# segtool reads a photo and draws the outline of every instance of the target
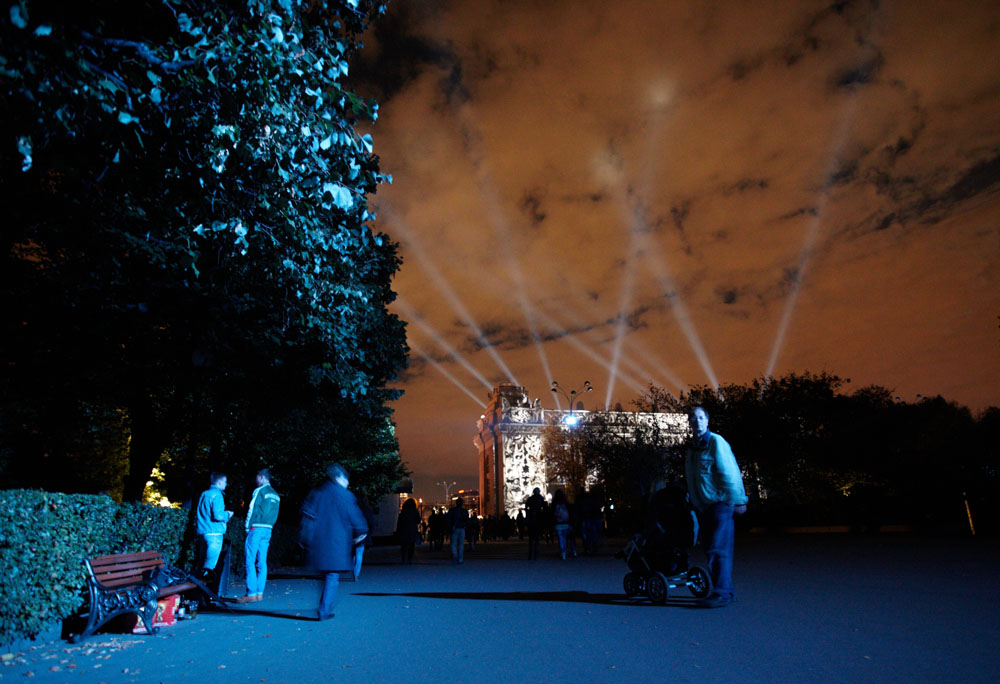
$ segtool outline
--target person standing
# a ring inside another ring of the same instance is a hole
[[[564,490],[560,489],[553,494],[553,511],[555,523],[555,529],[558,537],[562,561],[567,559],[567,553],[571,553],[573,557],[577,556],[569,506]]]
[[[545,499],[541,494],[539,487],[535,487],[531,496],[529,496],[525,503],[525,507],[527,511],[526,520],[527,531],[529,540],[529,560],[538,560],[539,543]]]
[[[461,565],[464,561],[464,551],[465,529],[469,519],[469,513],[464,507],[464,503],[462,497],[457,497],[455,506],[449,511],[448,515],[451,525],[451,553],[453,562]]]
[[[474,512],[470,511],[469,518],[466,529],[466,538],[469,544],[470,551],[474,551],[480,534],[480,521],[478,515]]]
[[[704,407],[696,406],[689,413],[689,422],[694,435],[686,453],[685,468],[690,500],[697,512],[703,535],[709,569],[714,589],[710,595],[699,602],[700,606],[712,608],[722,607],[732,603],[735,597],[732,580],[735,531],[734,516],[745,513],[747,498],[740,470],[730,445],[724,438],[708,430],[709,416]]]
[[[245,557],[247,594],[236,601],[241,603],[262,601],[267,575],[267,554],[274,524],[277,520],[280,503],[280,497],[270,484],[271,474],[268,468],[259,470],[256,476],[257,487],[253,492],[245,523],[246,534]]]
[[[367,524],[354,496],[347,488],[349,482],[346,470],[339,464],[333,464],[327,469],[328,479],[309,494],[302,508],[302,520],[300,541],[307,551],[307,564],[324,576],[322,592],[318,608],[318,620],[333,618],[339,582],[339,572],[353,571],[353,546],[364,539],[368,532]]]
[[[213,472],[210,477],[211,484],[200,496],[196,512],[196,532],[201,539],[202,545],[203,568],[202,573],[205,578],[213,574],[219,559],[223,544],[223,539],[227,524],[233,515],[233,511],[225,510],[224,497],[224,491],[227,486],[227,477],[224,473]]]
[[[413,498],[407,498],[400,511],[397,523],[397,534],[400,544],[401,564],[408,564],[412,562],[415,546],[419,540],[419,525],[421,521],[416,502]]]

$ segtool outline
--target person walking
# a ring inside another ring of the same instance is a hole
[[[201,540],[203,564],[202,574],[203,578],[209,578],[213,575],[221,553],[227,524],[233,515],[233,511],[225,509],[224,492],[227,486],[227,477],[224,473],[213,472],[210,477],[210,486],[200,496],[196,511],[196,532]]]
[[[564,491],[560,489],[553,494],[553,511],[555,523],[555,528],[559,542],[561,557],[564,561],[567,557],[567,553],[571,553],[573,557],[577,556],[569,507]]]
[[[740,470],[730,445],[722,436],[708,430],[709,416],[704,407],[696,406],[689,413],[689,422],[694,435],[686,452],[685,465],[687,484],[691,503],[697,512],[705,546],[710,575],[713,583],[713,593],[699,602],[702,607],[712,608],[723,607],[733,602],[735,598],[732,580],[735,532],[734,516],[745,513],[747,498]]]
[[[420,515],[414,498],[408,498],[404,503],[399,514],[397,524],[397,534],[400,544],[401,564],[411,564],[414,554],[414,549],[419,540],[419,533]]]
[[[464,507],[464,503],[462,497],[458,497],[454,507],[449,511],[448,516],[451,528],[451,553],[453,562],[461,565],[464,561],[464,551],[465,529],[469,519],[469,513]]]
[[[267,575],[267,554],[274,524],[277,520],[280,503],[280,497],[270,484],[271,472],[265,468],[258,471],[256,478],[257,486],[252,495],[245,524],[246,533],[245,550],[246,580],[247,594],[236,601],[240,603],[257,602],[262,601]]]
[[[333,464],[327,469],[328,479],[309,494],[302,507],[301,544],[307,549],[307,565],[323,575],[323,586],[318,609],[318,620],[324,620],[334,617],[333,609],[336,602],[339,582],[339,572],[353,571],[353,545],[363,540],[368,532],[367,524],[354,496],[347,488],[349,482],[346,470],[339,464]]]

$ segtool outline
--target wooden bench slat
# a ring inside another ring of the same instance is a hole
[[[163,566],[165,564],[162,560],[157,562],[136,563],[123,565],[96,567],[91,566],[95,573],[99,575],[104,574],[123,574],[131,572],[133,573],[140,572],[154,568]]]
[[[159,631],[151,625],[156,602],[151,600],[151,592],[155,587],[156,597],[160,598],[196,589],[216,605],[229,609],[218,595],[185,571],[167,564],[161,551],[151,551],[126,554],[120,554],[83,559],[89,571],[90,608],[87,625],[81,633],[72,638],[75,643],[87,637],[116,615],[127,613],[138,614],[152,634]],[[175,582],[162,587],[156,586],[148,581],[153,571],[159,568],[166,568],[159,581]]]
[[[140,552],[128,554],[116,554],[96,557],[89,559],[92,565],[97,566],[107,564],[112,564],[127,563],[137,561],[142,561],[161,558],[162,554],[156,550],[152,552]]]

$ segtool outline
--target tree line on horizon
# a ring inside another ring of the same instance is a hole
[[[801,524],[847,524],[858,530],[875,530],[881,525],[904,524],[920,529],[969,530],[970,513],[977,532],[1000,530],[993,502],[1000,493],[1000,408],[990,407],[977,413],[940,396],[901,401],[887,388],[873,384],[847,392],[848,380],[829,374],[805,373],[713,386],[695,386],[676,395],[652,384],[632,405],[639,412],[688,412],[693,406],[703,406],[710,416],[710,429],[729,441],[743,470],[752,508],[747,524],[780,527]],[[555,478],[577,489],[591,473],[607,500],[617,501],[618,518],[634,526],[642,516],[643,504],[657,483],[684,482],[684,441],[626,413],[596,413],[582,430],[549,427],[543,439],[547,466]]]

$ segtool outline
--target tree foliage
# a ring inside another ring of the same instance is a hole
[[[541,450],[546,470],[546,475],[549,482],[556,483],[569,490],[570,495],[586,486],[591,465],[586,449],[585,428],[557,423],[551,423],[543,428]]]
[[[380,458],[381,467],[365,467],[375,482],[391,478],[400,469],[386,403],[399,395],[387,385],[407,363],[403,323],[387,311],[393,275],[400,265],[396,246],[386,235],[372,233],[367,198],[384,181],[370,136],[357,134],[355,124],[377,118],[377,104],[361,100],[341,85],[362,30],[385,6],[378,0],[345,0],[323,3],[300,0],[155,0],[49,3],[21,0],[0,21],[3,140],[0,150],[3,195],[11,199],[3,232],[5,318],[3,324],[5,463],[44,454],[66,465],[67,446],[56,443],[65,420],[89,430],[86,412],[125,416],[129,466],[123,496],[137,500],[153,466],[166,455],[189,489],[205,470],[271,464],[298,479],[301,465],[324,461],[344,445]]]
[[[653,386],[634,403],[640,410],[685,411],[696,405],[704,406],[710,417],[710,429],[724,436],[731,444],[744,472],[752,499],[771,519],[802,522],[850,522],[863,529],[882,523],[904,522],[967,528],[964,502],[967,498],[976,516],[996,521],[989,502],[1000,490],[997,466],[997,409],[989,409],[976,419],[968,409],[939,397],[923,397],[914,403],[901,401],[887,388],[869,385],[847,393],[848,380],[829,374],[790,374],[782,377],[757,379],[748,384],[724,384],[717,389],[699,385],[677,396]]]

